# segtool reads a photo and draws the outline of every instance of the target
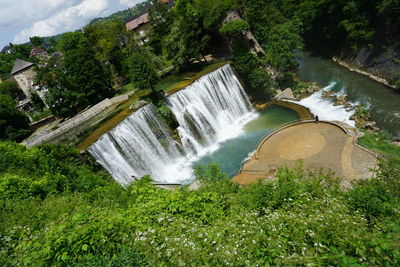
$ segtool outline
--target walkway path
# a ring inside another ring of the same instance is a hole
[[[328,122],[322,121],[318,123],[311,121],[303,121],[285,126],[269,135],[262,140],[252,158],[244,164],[238,175],[232,179],[242,185],[246,185],[260,179],[274,179],[278,168],[283,166],[294,167],[299,160],[302,160],[304,169],[318,170],[322,168],[326,172],[331,169],[336,175],[344,178],[344,184],[348,185],[351,180],[368,178],[374,175],[373,169],[375,169],[377,164],[377,157],[371,152],[357,145],[356,144],[357,138],[355,129],[343,123],[337,122]]]

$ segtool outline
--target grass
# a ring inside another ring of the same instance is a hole
[[[170,74],[172,70],[171,68],[166,68],[167,70],[162,73],[160,81],[156,84],[156,90],[160,91],[164,91],[169,95],[174,93],[182,89],[191,84],[203,76],[229,63],[225,61],[221,62],[208,63],[200,62],[192,65],[189,69],[184,72],[174,74]],[[123,94],[137,89],[133,83],[129,83],[121,88],[118,94]]]
[[[205,75],[229,63],[230,62],[218,62],[213,64],[201,63],[195,64],[189,71],[170,75],[164,78],[156,85],[156,89],[165,91],[169,95],[170,95],[184,88],[193,83],[200,78]]]
[[[44,118],[48,117],[52,115],[51,111],[48,109],[46,109],[46,110],[33,113],[29,113],[34,122],[38,121]]]
[[[389,143],[389,139],[388,135],[384,132],[381,132],[377,134],[366,133],[365,136],[361,137],[358,141],[360,145],[364,147],[384,155],[389,156],[394,158],[399,157],[400,157],[400,147]]]

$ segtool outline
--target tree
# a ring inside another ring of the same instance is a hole
[[[116,20],[109,21],[101,21],[91,24],[84,28],[84,34],[93,50],[95,55],[96,59],[106,64],[106,66],[109,66],[109,72],[113,78],[117,78],[120,74],[122,70],[123,53],[122,52],[123,45],[127,42],[127,35],[129,34],[126,30],[124,26],[120,21]]]
[[[31,45],[34,46],[42,46],[44,43],[44,39],[42,37],[34,36],[29,38],[30,40]]]
[[[12,98],[12,97],[8,95],[4,95],[0,94],[0,140],[9,140],[20,141],[30,132],[29,127],[29,120],[27,116],[16,108],[16,102]]]
[[[167,5],[158,0],[152,0],[152,5],[153,3],[154,9],[149,10],[151,29],[149,36],[149,44],[157,51],[161,53],[162,47],[166,36],[170,33],[174,18]]]
[[[12,48],[12,49],[10,54],[6,54],[0,53],[0,78],[6,76],[10,74],[14,64],[15,64],[16,59],[21,59],[29,61],[32,61],[29,57],[31,49],[32,48],[28,45],[16,45],[10,44]]]
[[[5,81],[1,83],[0,84],[0,95],[8,95],[12,97],[14,99],[18,99],[22,94],[22,92],[19,87],[17,83],[12,81]]]
[[[269,29],[268,37],[266,37],[266,40],[263,46],[266,56],[267,61],[279,71],[283,72],[282,73],[295,70],[297,65],[296,56],[296,51],[301,50],[303,47],[301,35],[301,24],[299,20],[292,20],[282,23],[278,24]]]
[[[171,31],[167,37],[165,46],[168,58],[172,59],[175,66],[179,68],[184,67],[193,59],[197,59],[200,60],[204,55],[211,38],[204,27],[203,23],[203,19],[200,12],[196,9],[192,0],[182,0],[177,2],[176,6],[173,11],[176,18],[172,26]]]
[[[63,34],[58,43],[58,47],[61,51],[63,55],[59,61],[53,59],[46,65],[39,68],[38,73],[38,82],[46,84],[49,89],[46,102],[48,103],[53,114],[64,117],[73,115],[90,105],[94,104],[112,95],[112,89],[108,77],[101,64],[95,59],[93,50],[91,48],[88,41],[81,32]]]
[[[43,110],[45,106],[45,105],[43,101],[40,97],[36,92],[33,92],[31,96],[32,103],[33,105],[35,110],[40,111],[38,110]]]
[[[242,31],[244,31],[248,30],[249,26],[247,22],[244,20],[235,20],[227,23],[219,29],[220,33],[225,36],[232,36],[236,35]]]
[[[150,89],[155,93],[155,86],[158,82],[159,78],[150,57],[144,53],[137,52],[131,55],[128,59],[128,63],[129,75],[132,81],[138,89]]]
[[[270,100],[274,92],[274,83],[269,75],[264,68],[265,64],[255,54],[251,53],[248,43],[242,39],[236,39],[234,43],[234,49],[233,68],[237,71],[243,82],[246,90],[249,95],[254,99],[260,101],[265,101]]]

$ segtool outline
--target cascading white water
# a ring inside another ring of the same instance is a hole
[[[178,164],[183,155],[180,151],[177,143],[170,135],[167,128],[157,119],[155,107],[151,104],[142,108],[127,118],[114,129],[103,136],[91,146],[88,150],[107,171],[110,172],[117,181],[124,185],[128,184],[133,180],[131,176],[140,177],[146,175],[150,175],[157,178],[161,181],[167,181],[168,177],[174,174],[170,172],[170,166]]]
[[[252,107],[240,83],[229,64],[201,78],[193,84],[169,97],[169,104],[180,125],[178,129],[179,136],[182,141],[182,146],[172,138],[166,126],[158,120],[154,106],[149,105],[139,110],[120,123],[116,128],[104,135],[91,146],[88,150],[96,159],[119,183],[126,185],[133,181],[132,176],[139,177],[150,175],[155,180],[160,182],[177,183],[183,182],[191,177],[192,171],[191,164],[201,156],[216,149],[219,143],[241,134],[243,125],[257,116]]]
[[[332,120],[341,121],[346,123],[354,127],[356,123],[349,118],[354,114],[355,110],[354,109],[348,110],[342,105],[334,105],[332,99],[326,98],[322,96],[324,91],[329,91],[335,86],[336,82],[331,82],[329,85],[318,91],[314,93],[310,96],[299,101],[290,101],[297,103],[306,107],[310,109],[310,110],[314,115],[318,115],[321,120]],[[345,90],[343,87],[342,90],[335,95],[338,95],[344,94]]]
[[[197,157],[206,153],[216,148],[215,144],[217,144],[227,139],[237,136],[241,133],[243,124],[256,116],[246,95],[243,88],[234,73],[230,65],[225,66],[203,77],[183,90],[171,95],[169,98],[171,109],[181,126],[177,129],[187,156],[190,157]]]

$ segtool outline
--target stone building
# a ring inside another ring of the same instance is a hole
[[[13,67],[11,74],[16,81],[23,92],[27,99],[31,99],[32,93],[32,92],[35,88],[34,87],[34,79],[36,74],[33,69],[34,63],[19,59],[17,59]]]
[[[11,46],[9,45],[6,46],[5,45],[1,51],[1,53],[6,54],[10,54],[12,50]]]
[[[17,83],[24,94],[25,99],[21,100],[17,106],[20,110],[25,111],[31,111],[32,109],[31,101],[32,97],[32,93],[37,93],[42,100],[46,105],[45,99],[45,95],[47,92],[46,88],[35,85],[34,81],[36,73],[33,69],[34,63],[19,59],[17,59],[14,65],[12,70],[11,75]]]

